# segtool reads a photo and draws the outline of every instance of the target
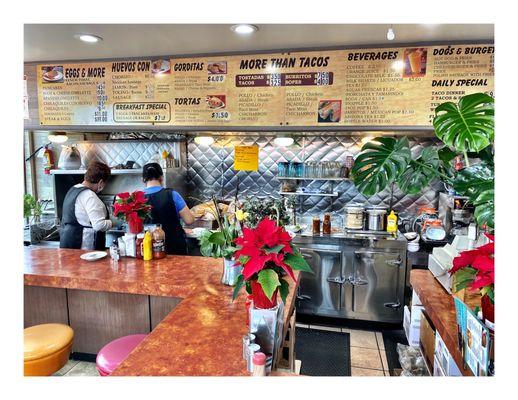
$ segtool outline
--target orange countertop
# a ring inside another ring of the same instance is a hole
[[[220,283],[223,266],[222,259],[185,256],[169,256],[161,260],[144,261],[132,258],[123,258],[118,262],[113,262],[109,257],[93,262],[83,261],[78,257],[86,251],[79,250],[38,248],[27,247],[24,256],[24,285],[150,295],[157,296],[179,297],[183,299],[155,328],[115,371],[112,375],[131,376],[179,375],[184,376],[231,376],[248,375],[245,362],[242,358],[242,336],[247,333],[244,289],[236,301],[232,302],[233,288]],[[285,323],[294,305],[295,284],[290,282],[291,287],[286,306]]]
[[[410,283],[412,287],[416,292],[427,314],[438,332],[463,375],[468,376],[473,375],[469,368],[464,368],[464,361],[458,344],[456,314],[453,296],[447,292],[435,278],[429,270],[412,270],[410,273]]]

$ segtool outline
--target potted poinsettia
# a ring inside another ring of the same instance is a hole
[[[255,308],[268,309],[276,306],[279,293],[284,303],[289,292],[289,285],[286,279],[288,276],[295,281],[294,269],[306,272],[312,272],[310,267],[296,246],[292,245],[292,238],[286,230],[270,218],[266,217],[259,222],[254,229],[244,227],[241,235],[234,241],[238,248],[233,256],[243,268],[242,273],[237,279],[233,297],[235,299],[242,287],[246,286],[247,291],[251,296]]]
[[[114,215],[117,217],[126,221],[128,225],[128,229],[130,233],[134,233],[136,234],[142,232],[143,228],[143,223],[146,218],[149,217],[152,206],[147,203],[147,199],[143,191],[134,191],[133,193],[123,192],[116,195],[116,199],[114,205]]]
[[[484,319],[494,322],[494,235],[486,234],[490,242],[472,250],[461,252],[453,261],[453,266],[448,273],[454,276],[454,291],[458,291],[468,287],[473,290],[480,290],[481,296],[481,306]]]

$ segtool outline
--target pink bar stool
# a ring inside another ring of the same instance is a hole
[[[145,334],[136,334],[134,335],[130,335],[119,338],[112,341],[103,347],[99,352],[96,358],[96,368],[101,376],[108,376],[124,361],[134,348],[137,347],[146,336]]]

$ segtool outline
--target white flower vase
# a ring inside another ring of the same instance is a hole
[[[235,259],[224,259],[223,274],[221,279],[221,283],[225,285],[232,286],[235,284],[237,277],[241,274],[242,270],[242,266],[236,265]]]

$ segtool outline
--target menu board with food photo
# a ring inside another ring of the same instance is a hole
[[[57,63],[37,66],[38,106],[41,125],[100,125],[163,124],[186,127],[223,126],[305,127],[358,126],[368,127],[431,126],[434,107],[446,101],[455,101],[462,96],[477,92],[494,95],[494,45],[475,44],[425,47],[405,47],[274,53],[263,54],[140,60],[67,64]]]

